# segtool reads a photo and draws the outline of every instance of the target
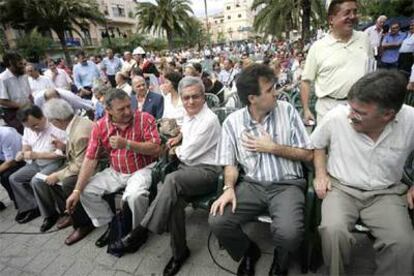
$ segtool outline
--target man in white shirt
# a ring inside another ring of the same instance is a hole
[[[225,85],[226,87],[231,88],[233,83],[233,81],[237,73],[238,73],[236,69],[234,69],[234,65],[232,60],[227,58],[228,59],[225,59],[223,63],[224,66],[223,70],[220,71],[219,77],[219,81]]]
[[[130,51],[125,51],[124,54],[123,59],[124,59],[121,71],[122,72],[128,75],[130,75],[130,72],[132,68],[133,68],[136,63],[136,62],[132,57],[132,55]]]
[[[3,60],[7,69],[0,74],[0,107],[3,111],[3,119],[8,125],[17,129],[21,134],[23,131],[23,127],[20,122],[16,118],[16,113],[19,108],[31,101],[31,93],[27,75],[25,75],[25,67],[23,58],[19,54],[12,52],[8,52],[3,56]]]
[[[334,0],[329,4],[328,15],[328,19],[331,31],[322,39],[314,43],[311,47],[307,56],[304,70],[302,74],[301,91],[301,100],[304,111],[304,119],[305,123],[310,124],[316,120],[310,109],[309,104],[309,100],[311,93],[311,84],[315,83],[315,93],[318,98],[315,108],[317,115],[317,121],[320,121],[327,112],[337,105],[346,103],[347,95],[352,84],[372,69],[373,63],[372,53],[368,38],[365,33],[353,30],[354,24],[357,23],[357,0]]]
[[[56,88],[62,88],[68,90],[70,90],[73,82],[69,75],[62,69],[57,68],[54,60],[49,60],[48,63],[48,69],[44,72],[44,76],[48,77],[54,84]]]
[[[319,227],[325,264],[331,269],[329,275],[343,275],[351,257],[351,249],[356,241],[351,232],[359,217],[375,238],[374,245],[376,252],[376,275],[412,275],[414,271],[414,232],[407,208],[414,209],[414,186],[409,187],[401,182],[405,161],[414,148],[414,108],[403,104],[405,98],[406,81],[403,75],[396,71],[376,71],[365,76],[354,84],[348,96],[348,106],[338,106],[327,114],[312,134],[311,139],[315,150],[314,155],[315,177],[314,184],[317,195],[322,199],[322,220]]]
[[[30,64],[26,66],[26,73],[29,77],[29,83],[33,98],[34,97],[41,91],[50,88],[54,88],[55,86],[51,79],[47,77],[40,75],[39,71],[31,64]]]
[[[44,103],[50,99],[55,98],[61,98],[68,102],[72,107],[75,111],[84,110],[88,111],[90,110],[94,110],[94,107],[92,101],[87,99],[84,99],[75,94],[68,90],[59,88],[51,88],[39,92],[34,99],[34,103],[41,108],[43,107]]]
[[[65,132],[55,127],[47,121],[39,107],[31,104],[20,109],[17,114],[17,118],[22,122],[25,127],[22,142],[22,150],[16,155],[16,161],[21,161],[25,160],[27,164],[16,172],[10,176],[9,180],[13,191],[18,208],[18,213],[15,220],[19,223],[27,223],[40,215],[37,206],[36,200],[33,193],[32,187],[41,181],[42,175],[47,175],[55,171],[59,168],[63,154],[56,149],[54,140],[66,141],[66,136]]]
[[[178,90],[186,111],[180,135],[167,141],[169,147],[176,145],[181,141],[181,145],[176,148],[176,154],[180,162],[178,170],[168,175],[156,197],[150,206],[140,225],[134,229],[131,233],[117,243],[113,249],[120,252],[135,252],[146,240],[148,231],[159,234],[169,231],[171,235],[172,257],[164,270],[164,275],[173,275],[177,273],[190,254],[186,243],[185,224],[185,214],[184,209],[187,204],[185,199],[190,197],[206,195],[215,191],[218,178],[221,168],[215,165],[215,153],[220,135],[220,125],[218,117],[205,105],[204,86],[200,78],[192,77],[185,77],[180,81]]]
[[[371,47],[375,57],[377,57],[379,53],[378,49],[380,45],[383,34],[383,30],[384,24],[387,19],[386,15],[382,15],[377,18],[376,23],[372,26],[367,28],[364,32],[368,35]]]

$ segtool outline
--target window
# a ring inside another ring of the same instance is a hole
[[[229,10],[232,8],[229,6],[227,6],[226,9]]]
[[[220,19],[220,23],[224,23],[224,19]]]
[[[227,16],[227,19],[230,20],[231,20],[231,16]]]
[[[241,6],[238,4],[236,4],[236,7],[239,8]]]
[[[238,18],[241,18],[243,16],[240,14],[238,14]]]
[[[123,6],[121,5],[113,5],[112,8],[112,12],[114,17],[125,17],[125,10]]]

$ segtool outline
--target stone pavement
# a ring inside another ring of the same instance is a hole
[[[146,244],[136,253],[117,258],[106,253],[106,249],[95,248],[94,242],[104,232],[103,228],[94,230],[86,239],[72,246],[67,246],[62,242],[72,229],[68,228],[60,231],[48,234],[24,235],[13,234],[9,235],[0,234],[0,276],[29,275],[55,276],[62,275],[80,275],[97,276],[114,275],[118,276],[127,275],[161,275],[163,269],[170,257],[169,235],[151,235]],[[195,275],[199,276],[226,275],[232,275],[217,267],[211,259],[207,247],[207,240],[209,232],[207,221],[207,213],[202,210],[194,210],[189,207],[187,211],[187,231],[188,245],[191,251],[191,255],[188,261],[182,268],[179,275]],[[268,225],[261,223],[253,223],[246,226],[246,230],[259,245],[263,253],[256,269],[256,275],[267,275],[272,261],[272,249]],[[357,234],[358,243],[354,251],[350,275],[363,275],[372,274],[374,268],[372,242],[363,234]],[[9,207],[0,214],[0,231],[38,232],[43,219],[39,218],[25,225],[19,225],[13,220],[16,213],[3,189],[0,189],[0,199]],[[220,264],[233,271],[237,271],[237,264],[233,262],[224,250],[219,250],[217,241],[213,236],[211,244],[213,254]],[[290,268],[289,275],[300,275],[299,264],[294,260]],[[321,275],[320,272],[312,275]]]

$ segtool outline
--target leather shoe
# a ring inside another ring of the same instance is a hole
[[[240,276],[254,276],[255,272],[255,265],[260,257],[261,255],[260,249],[258,247],[255,243],[251,241],[250,245],[248,250],[244,256],[238,268],[237,275]]]
[[[138,227],[132,231],[127,235],[121,239],[110,245],[110,249],[113,253],[121,255],[124,253],[132,253],[137,251],[146,241],[148,237],[148,230],[142,227]]]
[[[59,229],[63,229],[67,227],[72,225],[73,224],[72,219],[71,217],[67,215],[64,215],[58,219],[57,224],[57,228]]]
[[[22,219],[27,215],[28,211],[24,212],[20,212],[18,211],[15,217],[15,221],[17,222]]]
[[[273,263],[272,261],[271,267],[269,272],[269,276],[283,275],[287,275],[288,273],[288,255],[287,253],[284,257],[280,256],[278,256],[282,254],[278,254],[277,250],[275,248],[274,252]]]
[[[45,232],[49,230],[49,229],[53,227],[57,221],[58,219],[58,215],[56,215],[49,217],[44,219],[44,220],[40,228],[40,232]]]
[[[3,211],[5,208],[6,210],[6,208],[5,204],[1,201],[0,202],[0,211]]]
[[[40,216],[40,214],[39,209],[35,208],[37,209],[33,209],[27,212],[23,218],[19,220],[17,220],[18,223],[23,224],[31,221]]]
[[[109,224],[106,230],[98,239],[95,243],[96,246],[100,248],[106,246],[109,242],[110,226]]]
[[[185,262],[188,258],[190,256],[190,252],[188,248],[186,248],[186,250],[184,254],[181,258],[177,259],[176,259],[173,257],[171,258],[164,269],[163,274],[165,276],[171,276],[177,274],[180,269]]]
[[[89,226],[83,226],[76,229],[65,239],[64,243],[69,246],[81,240],[85,237],[96,228],[92,225],[87,225]]]

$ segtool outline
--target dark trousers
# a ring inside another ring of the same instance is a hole
[[[381,62],[380,64],[380,68],[387,69],[398,69],[398,62],[390,63]]]
[[[75,176],[70,176],[65,178],[62,182],[62,186],[58,185],[51,186],[52,193],[54,194],[54,197],[59,209],[63,214],[66,208],[66,200],[72,192],[75,187],[77,181],[78,175],[73,175]],[[80,202],[78,202],[71,217],[72,217],[73,225],[74,229],[81,227],[92,225],[91,221]]]
[[[244,256],[250,245],[250,240],[246,234],[242,231],[242,225],[250,221],[254,221],[257,216],[268,213],[272,220],[271,227],[271,231],[273,242],[278,252],[279,261],[284,262],[287,258],[289,252],[292,252],[298,248],[303,238],[304,230],[304,205],[305,199],[303,189],[296,185],[287,184],[285,185],[275,183],[268,185],[243,181],[235,187],[237,203],[235,213],[232,212],[232,205],[227,205],[224,210],[223,215],[216,214],[216,216],[210,215],[209,220],[210,227],[222,246],[226,249],[231,257],[237,262]]]
[[[18,162],[16,165],[8,169],[0,174],[0,182],[7,192],[9,197],[14,203],[16,209],[18,209],[17,203],[16,203],[14,194],[12,189],[10,185],[9,179],[10,175],[17,171],[18,170],[25,165],[25,162]],[[4,161],[0,160],[0,165],[4,163]]]
[[[405,73],[409,75],[411,71],[411,68],[414,62],[413,53],[401,53],[399,54],[398,67],[400,71],[401,69]]]
[[[112,87],[115,88],[116,86],[115,75],[107,75],[107,77]]]
[[[169,231],[171,235],[171,243],[172,253],[175,258],[181,258],[184,254],[187,247],[186,241],[185,218],[185,208],[188,200],[192,197],[205,195],[214,192],[217,186],[218,176],[221,171],[220,167],[209,165],[191,166],[180,165],[177,171],[169,174],[166,178],[160,191],[150,206],[141,224],[144,227],[155,233],[160,234],[164,232]]]

